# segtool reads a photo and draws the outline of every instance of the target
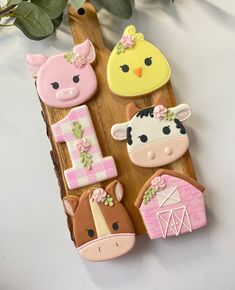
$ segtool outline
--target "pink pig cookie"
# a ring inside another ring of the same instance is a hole
[[[63,108],[72,107],[84,103],[93,96],[97,88],[97,81],[95,73],[91,65],[95,58],[95,50],[93,45],[89,39],[80,44],[74,46],[73,51],[63,54],[58,54],[48,58],[40,54],[34,55],[27,55],[27,67],[32,76],[37,78],[37,90],[42,101],[47,105],[52,107]]]

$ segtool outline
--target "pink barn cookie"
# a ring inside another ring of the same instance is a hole
[[[95,50],[93,45],[88,38],[85,42],[74,46],[73,51],[63,54],[58,54],[48,58],[40,54],[27,56],[27,67],[32,76],[37,78],[37,88],[39,96],[44,103],[49,106],[59,108],[64,108],[76,106],[85,102],[93,96],[97,88],[97,81],[95,73],[91,65],[95,58]]]
[[[191,232],[205,226],[207,222],[206,219],[204,198],[202,192],[205,190],[203,186],[193,179],[183,174],[170,170],[160,169],[147,181],[141,190],[136,200],[135,205],[138,208],[141,215],[150,239],[166,238],[172,236],[177,236],[184,233]]]
[[[125,254],[132,249],[135,243],[135,235],[132,223],[126,211],[121,202],[123,195],[123,188],[120,182],[116,180],[107,186],[105,190],[101,188],[89,189],[83,193],[79,200],[78,196],[70,195],[66,196],[63,200],[65,211],[71,216],[72,220],[73,235],[76,246],[81,256],[86,259],[92,261],[101,261],[113,259]]]
[[[167,108],[162,105],[157,105],[154,107],[149,107],[141,110],[132,103],[127,106],[127,117],[128,121],[123,123],[119,123],[112,126],[111,131],[113,138],[120,141],[123,140],[127,140],[127,148],[130,159],[136,165],[144,167],[159,167],[173,162],[182,156],[188,148],[189,144],[189,140],[185,129],[182,123],[184,121],[191,115],[190,107],[186,104],[181,104],[175,107]]]
[[[71,189],[79,188],[87,185],[103,181],[117,176],[116,166],[112,156],[107,157],[103,157],[101,151],[90,115],[89,111],[86,105],[85,105],[72,109],[66,117],[58,122],[52,125],[52,129],[56,143],[66,142],[73,166],[64,172],[68,187]]]

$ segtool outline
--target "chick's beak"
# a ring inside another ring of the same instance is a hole
[[[135,67],[134,72],[137,77],[141,77],[142,75],[142,68],[140,67],[137,68],[136,69]]]

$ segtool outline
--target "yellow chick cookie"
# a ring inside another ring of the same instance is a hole
[[[156,46],[145,40],[143,34],[136,32],[135,26],[131,25],[124,30],[122,38],[115,47],[110,55],[107,67],[107,76],[109,87],[114,94],[124,97],[136,97],[148,94],[156,90],[168,82],[171,73],[169,64],[164,56]]]

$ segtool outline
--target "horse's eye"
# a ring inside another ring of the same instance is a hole
[[[123,72],[127,73],[129,70],[129,66],[125,64],[123,65],[120,66],[120,67]]]
[[[152,65],[152,57],[148,57],[147,59],[146,57],[144,61],[146,66],[148,66]]]
[[[171,132],[170,126],[166,126],[164,127],[163,127],[162,131],[165,135],[169,135]]]
[[[94,237],[94,231],[92,229],[88,229],[87,232],[88,236],[90,237]]]
[[[77,75],[73,77],[73,81],[74,83],[78,83],[80,80],[79,76],[80,77],[81,76]]]
[[[58,89],[59,87],[59,83],[58,82],[55,82],[51,83],[51,85],[54,89]]]
[[[113,223],[112,226],[113,230],[117,231],[119,228],[119,226],[117,222]]]
[[[142,135],[137,138],[141,138],[140,139],[142,143],[146,143],[148,141],[148,137],[146,135]]]

